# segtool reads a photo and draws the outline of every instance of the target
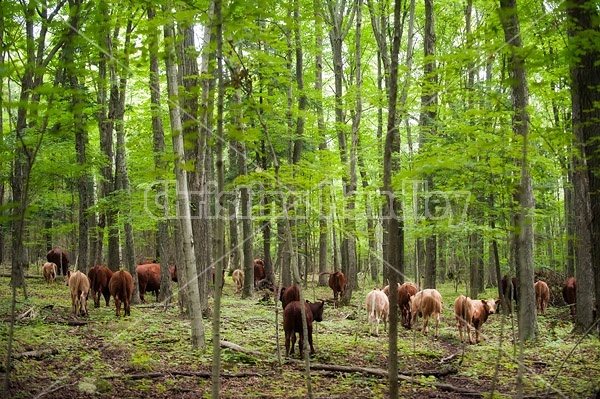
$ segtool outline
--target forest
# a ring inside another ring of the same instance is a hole
[[[385,397],[598,397],[600,393],[600,319],[597,312],[600,284],[600,2],[593,0],[360,0],[264,1],[183,0],[177,1],[17,0],[0,3],[0,286],[0,372],[3,393],[11,397]],[[74,311],[60,264],[54,281],[44,281],[43,267],[55,249],[61,249],[72,274],[99,266],[132,274],[131,315],[115,316],[115,298],[97,308],[89,293],[86,316]],[[388,295],[389,321],[371,334],[365,299],[374,290],[408,283],[441,293],[440,333],[420,331],[421,320],[405,329],[399,295]],[[324,302],[323,320],[310,325],[304,306],[299,306],[304,336],[313,328],[316,353],[285,357],[283,317],[279,287],[299,286],[299,301]],[[460,294],[474,300],[493,298],[499,306],[482,328],[483,341],[469,346],[459,338],[453,303]],[[545,312],[537,308],[535,282],[549,285],[551,307]],[[152,293],[138,267],[157,263],[158,287]],[[348,279],[338,301],[329,278],[339,271]],[[513,282],[518,301],[514,308],[501,285],[503,275]],[[572,276],[576,282],[571,299],[562,287]],[[256,261],[264,265],[264,278],[257,282]]]

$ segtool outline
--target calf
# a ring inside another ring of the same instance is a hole
[[[140,299],[145,304],[145,300],[144,296],[146,292],[153,292],[155,295],[157,301],[160,288],[160,264],[154,263],[146,264],[138,265],[137,269]]]
[[[515,304],[518,304],[517,285],[516,277],[512,277],[512,278],[508,275],[504,275],[501,280],[501,287],[504,299],[507,304],[509,311],[513,312],[512,311],[512,301],[514,300]]]
[[[120,317],[121,303],[123,303],[125,316],[130,316],[130,302],[133,290],[133,280],[131,274],[123,269],[113,274],[109,282],[109,287],[110,293],[114,298],[116,310],[116,316]]]
[[[576,277],[572,277],[567,280],[563,286],[562,290],[562,294],[565,301],[570,307],[570,315],[574,321],[576,314]]]
[[[411,320],[411,324],[415,323],[420,315],[423,317],[423,333],[427,335],[427,325],[429,317],[435,317],[436,320],[434,337],[438,338],[438,329],[440,316],[442,309],[442,298],[440,293],[434,289],[426,289],[416,293],[416,294],[410,297]]]
[[[489,299],[485,300],[472,300],[472,315],[471,324],[475,330],[476,338],[476,343],[481,341],[479,336],[482,326],[487,320],[489,315],[495,313],[496,306],[499,301],[500,300]],[[471,342],[471,338],[469,335],[469,339]]]
[[[286,357],[294,353],[294,348],[296,340],[296,333],[299,333],[299,348],[300,354],[302,354],[304,337],[303,338],[303,333],[301,309],[301,303],[298,301],[293,301],[286,306],[283,316],[283,323],[285,334]],[[310,353],[311,355],[315,353],[312,336],[312,325],[313,321],[321,322],[323,314],[324,302],[309,303],[308,301],[304,304],[305,308],[308,339],[310,347]]]
[[[300,299],[299,287],[297,285],[293,285],[293,286],[286,287],[282,287],[281,291],[280,292],[280,299],[282,304],[282,308],[285,309],[288,304],[294,301],[299,301]]]
[[[86,302],[90,287],[90,283],[88,277],[80,271],[73,272],[67,271],[67,278],[68,276],[67,284],[70,288],[72,303],[72,308],[75,318],[79,315],[86,316],[88,315]]]
[[[550,295],[550,291],[548,286],[545,282],[540,280],[535,283],[534,288],[536,297],[536,301],[537,309],[539,313],[544,314],[548,306]]]
[[[62,271],[62,276],[67,276],[67,272],[69,268],[69,260],[66,253],[62,249],[58,248],[52,248],[47,254],[47,261],[49,262],[56,263],[59,273]]]
[[[233,271],[232,278],[236,286],[236,293],[240,291],[243,287],[244,279],[244,273],[241,269],[237,269]]]
[[[410,301],[410,297],[415,295],[417,292],[416,286],[412,283],[403,283],[398,289],[398,308],[401,313],[401,321],[402,325],[406,328],[411,328],[411,316]]]
[[[42,268],[43,276],[46,282],[46,283],[50,283],[54,282],[57,274],[57,266],[55,263],[51,262],[45,262]]]
[[[333,290],[334,296],[334,303],[337,308],[338,301],[338,292],[341,298],[343,298],[347,282],[346,276],[340,271],[335,272],[330,274],[329,281],[329,287]]]
[[[459,295],[461,296],[457,297],[454,303],[454,315],[456,320],[459,333],[460,342],[464,342],[463,337],[463,325],[465,328],[469,343],[473,343],[471,335],[471,326],[473,315],[473,307],[472,300],[464,295]]]
[[[257,286],[258,281],[265,279],[266,275],[264,263],[265,262],[261,259],[256,258],[258,259],[254,259],[253,263],[254,277],[254,283],[255,289]]]
[[[109,282],[113,274],[111,270],[104,266],[95,266],[89,269],[88,275],[88,279],[89,277],[93,296],[94,304],[96,308],[100,307],[100,301],[101,295],[104,296],[107,308],[109,305],[110,297]]]
[[[375,323],[376,336],[379,336],[379,324],[382,320],[384,324],[384,331],[387,331],[387,323],[389,315],[389,302],[388,297],[383,292],[376,288],[375,288],[366,295],[366,308],[370,330],[370,334],[373,335],[373,323]]]

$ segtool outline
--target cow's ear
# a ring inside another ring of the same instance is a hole
[[[496,299],[495,302],[496,305],[500,303],[501,301],[501,299]]]

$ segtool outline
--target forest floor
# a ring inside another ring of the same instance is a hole
[[[90,297],[89,317],[74,319],[71,314],[70,295],[63,281],[48,285],[40,278],[27,278],[28,300],[20,290],[17,299],[10,390],[0,396],[12,398],[187,398],[211,397],[210,375],[212,358],[211,320],[204,319],[207,346],[205,351],[191,351],[189,322],[182,317],[175,301],[166,311],[148,294],[149,303],[132,307],[131,316],[117,319],[111,297],[111,307],[94,308]],[[458,398],[489,397],[497,373],[495,397],[514,397],[517,393],[518,358],[512,319],[493,314],[482,329],[486,340],[476,345],[463,345],[459,342],[452,306],[456,293],[451,283],[439,286],[444,302],[439,339],[400,327],[398,344],[400,381],[399,393],[402,398]],[[300,398],[308,395],[304,364],[296,354],[286,361],[281,311],[276,314],[274,302],[261,301],[262,293],[256,293],[254,298],[242,300],[228,275],[222,301],[221,324],[221,339],[245,348],[247,352],[225,347],[221,349],[220,398]],[[370,336],[363,303],[366,294],[374,285],[370,282],[360,281],[361,288],[354,291],[351,305],[334,309],[331,302],[332,292],[328,287],[315,287],[316,282],[309,283],[305,296],[310,300],[327,299],[323,321],[316,324],[314,333],[315,355],[311,359],[311,387],[314,398],[380,398],[388,396],[387,369],[388,346],[387,334],[381,331],[379,337]],[[598,398],[600,388],[600,341],[595,337],[573,334],[567,308],[551,307],[545,315],[538,318],[539,338],[523,345],[523,397]],[[8,277],[0,277],[0,355],[2,359],[0,378],[4,381],[10,315],[11,293]],[[35,357],[27,357],[27,351],[35,351]],[[488,293],[491,298],[495,289],[490,288]]]

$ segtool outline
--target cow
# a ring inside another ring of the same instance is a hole
[[[51,262],[47,262],[43,265],[42,269],[44,280],[49,284],[55,281],[55,280],[57,273],[57,266],[55,263]]]
[[[79,315],[86,316],[88,315],[86,303],[88,294],[90,289],[90,283],[88,277],[80,271],[73,272],[67,271],[67,285],[69,286],[71,295],[73,315],[76,317]]]
[[[216,268],[214,267],[211,268],[212,286],[214,287],[216,283],[215,284],[216,276]],[[225,269],[223,269],[222,272],[222,278],[221,285],[221,289],[223,289],[225,281]]]
[[[262,259],[256,258],[258,259],[254,259],[253,263],[254,277],[254,285],[256,289],[257,285],[257,284],[259,280],[265,279],[266,275],[265,269],[264,262]]]
[[[144,296],[146,292],[153,292],[157,300],[160,288],[160,264],[155,263],[139,265],[137,267],[140,300],[145,304],[145,300]]]
[[[571,276],[564,284],[562,290],[562,294],[565,301],[570,307],[570,314],[572,319],[574,320],[576,315],[576,278]]]
[[[296,333],[299,333],[299,348],[300,354],[302,354],[304,337],[303,333],[301,307],[300,301],[293,301],[286,306],[283,316],[283,323],[285,334],[286,357],[294,353],[294,348],[296,340]],[[305,305],[306,320],[308,337],[308,341],[310,346],[310,355],[315,353],[312,336],[312,321],[321,322],[322,320],[324,305],[324,301],[313,303],[306,301]]]
[[[436,320],[434,337],[438,338],[438,329],[440,316],[442,309],[442,298],[440,293],[434,289],[426,289],[416,293],[415,295],[411,296],[409,301],[411,312],[411,324],[415,324],[419,316],[423,316],[423,333],[427,335],[427,325],[429,317],[435,317]]]
[[[288,304],[294,301],[299,301],[300,299],[299,287],[297,285],[293,285],[288,287],[282,287],[280,293],[280,299],[282,304],[282,308],[285,309]]]
[[[518,304],[517,286],[517,282],[516,277],[511,277],[507,274],[502,277],[501,282],[501,287],[504,299],[507,304],[509,311],[512,312],[512,301],[514,300],[515,304]]]
[[[471,298],[461,295],[454,300],[454,315],[456,320],[459,333],[460,342],[464,342],[463,337],[463,327],[465,328],[469,343],[473,343],[471,335],[471,326],[473,315],[473,306]]]
[[[476,337],[475,342],[479,342],[481,341],[479,336],[482,326],[487,320],[489,315],[495,313],[496,307],[500,300],[489,299],[485,300],[481,300],[472,300],[472,316],[471,323],[475,331]],[[469,335],[469,341],[471,338]]]
[[[100,307],[100,301],[101,295],[104,296],[107,308],[109,305],[110,297],[109,282],[113,274],[111,270],[104,266],[95,266],[89,269],[88,276],[92,291],[94,303],[94,307],[96,308]]]
[[[125,316],[130,316],[130,302],[133,290],[133,279],[130,273],[124,270],[119,270],[113,274],[109,282],[109,290],[114,299],[116,310],[116,316],[120,318],[121,303],[123,303]]]
[[[404,327],[410,329],[411,327],[411,316],[410,301],[410,297],[413,296],[417,293],[417,287],[412,283],[408,282],[401,285],[398,289],[398,308],[401,314],[401,322]]]
[[[53,248],[48,252],[46,257],[48,262],[51,262],[57,265],[58,270],[63,276],[67,276],[67,272],[69,268],[69,260],[66,253],[62,249],[58,248]]]
[[[548,306],[550,295],[550,291],[548,285],[543,281],[540,280],[535,283],[534,288],[535,293],[536,297],[536,303],[537,309],[540,314],[544,314]]]
[[[329,287],[333,290],[334,296],[334,304],[337,308],[338,298],[338,292],[341,298],[343,298],[347,282],[346,276],[341,271],[337,271],[330,274],[329,279]]]
[[[236,286],[236,293],[242,290],[244,281],[244,273],[241,269],[238,269],[234,270],[232,275],[232,279]]]
[[[387,331],[387,323],[389,316],[389,298],[381,291],[376,287],[366,295],[366,308],[370,330],[370,334],[373,335],[373,324],[375,324],[376,335],[379,336],[379,325],[382,320],[384,324],[384,331]]]
[[[171,281],[176,282],[178,282],[177,272],[177,268],[176,265],[171,265],[169,268],[170,275]]]

